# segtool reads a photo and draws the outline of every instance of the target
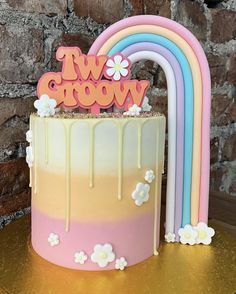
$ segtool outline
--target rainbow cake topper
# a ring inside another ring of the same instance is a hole
[[[120,21],[105,30],[96,40],[89,51],[89,54],[105,55],[110,56],[119,51],[133,62],[143,59],[152,59],[162,66],[167,76],[168,92],[168,115],[169,130],[168,139],[169,143],[168,158],[168,172],[166,222],[166,233],[174,233],[177,237],[179,228],[189,224],[194,226],[199,222],[208,222],[209,165],[210,111],[211,83],[208,63],[204,52],[200,44],[193,34],[181,25],[164,17],[147,15],[131,17]]]
[[[209,140],[210,136],[210,115],[211,85],[209,67],[205,54],[200,44],[193,34],[181,25],[164,17],[147,15],[140,15],[121,20],[108,28],[95,40],[87,55],[82,54],[78,47],[60,47],[57,52],[57,60],[63,62],[62,72],[44,74],[39,81],[37,91],[39,96],[46,94],[56,100],[57,105],[67,108],[77,108],[88,109],[93,113],[99,113],[101,109],[107,109],[113,105],[121,109],[127,110],[133,104],[141,106],[149,85],[148,81],[129,80],[131,64],[144,59],[156,62],[162,67],[166,75],[168,92],[168,162],[166,214],[166,235],[175,234],[177,242],[179,238],[179,230],[187,225],[195,227],[198,223],[208,223],[209,172],[210,162]]]
[[[56,73],[49,72],[44,74],[40,79],[38,83],[37,92],[39,97],[45,94],[56,100],[58,106],[62,105],[66,108],[79,108],[90,109],[92,113],[99,113],[100,109],[106,109],[115,104],[117,108],[122,108],[127,110],[131,105],[135,104],[141,106],[143,100],[148,87],[149,87],[149,81],[143,80],[144,81],[129,80],[130,74],[130,63],[129,59],[120,54],[115,53],[110,57],[103,55],[98,56],[92,55],[88,56],[84,55],[78,47],[60,47],[57,51],[56,58],[63,63],[62,72]]]

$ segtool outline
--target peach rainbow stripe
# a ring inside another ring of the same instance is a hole
[[[186,223],[190,223],[189,215],[191,215],[191,223],[195,224],[199,221],[207,222],[208,216],[208,201],[209,179],[209,140],[210,118],[210,76],[208,64],[206,57],[201,46],[197,40],[187,29],[175,22],[165,18],[157,16],[144,16],[136,16],[119,21],[104,31],[93,44],[88,54],[106,54],[115,53],[114,50],[119,48],[118,44],[125,40],[130,36],[139,36],[150,35],[158,35],[167,38],[179,47],[186,57],[190,65],[193,79],[194,103],[194,117],[192,165],[191,196],[191,211],[187,212],[187,217],[183,216],[182,225]],[[147,40],[139,40],[138,42],[144,42]],[[126,47],[131,44],[126,43]],[[122,51],[126,48],[122,46]],[[185,203],[182,204],[184,209]]]

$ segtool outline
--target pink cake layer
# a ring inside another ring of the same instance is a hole
[[[71,220],[69,233],[65,231],[65,224],[64,220],[57,219],[49,217],[33,207],[32,210],[32,244],[35,251],[43,258],[51,262],[61,266],[74,269],[93,270],[109,270],[114,269],[115,264],[115,260],[107,265],[105,268],[100,268],[97,263],[92,262],[90,257],[96,244],[102,244],[109,243],[112,245],[116,258],[125,257],[129,266],[143,261],[153,255],[153,238],[154,218],[153,214],[148,214],[127,220],[110,223],[81,223]],[[82,265],[74,262],[74,254],[80,251],[84,251],[88,256],[87,261]],[[48,243],[48,237],[51,232],[60,236],[60,244],[53,247]],[[157,229],[157,247],[159,244],[159,223]]]

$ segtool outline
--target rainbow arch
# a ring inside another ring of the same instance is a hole
[[[116,23],[105,30],[95,41],[90,49],[89,54],[101,55],[105,54],[110,56],[117,52],[121,52],[135,62],[142,59],[150,59],[159,63],[163,68],[167,77],[168,91],[168,122],[169,128],[168,171],[166,219],[166,233],[170,232],[177,234],[179,228],[187,224],[195,225],[201,221],[207,223],[208,219],[209,175],[210,156],[209,155],[211,86],[209,66],[204,52],[200,44],[193,34],[181,25],[171,20],[158,16],[146,15],[127,18]],[[164,58],[168,64],[165,70],[165,64],[160,64],[163,60],[160,56]],[[170,66],[174,74],[174,82],[172,75],[167,72],[171,72]]]

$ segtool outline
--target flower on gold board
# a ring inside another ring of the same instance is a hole
[[[208,227],[206,223],[202,222],[199,222],[195,228],[197,232],[196,244],[200,244],[201,243],[205,245],[209,245],[211,243],[212,239],[212,238],[215,234],[215,232],[213,228]]]
[[[128,263],[127,262],[125,258],[124,257],[120,257],[122,258],[116,259],[115,264],[115,268],[118,270],[124,270]]]
[[[166,234],[165,235],[165,240],[167,243],[171,243],[175,242],[175,234],[170,232]]]
[[[188,224],[183,227],[185,228],[180,228],[178,231],[178,233],[180,237],[180,242],[183,244],[187,244],[192,245],[196,244],[197,232],[197,230],[193,227],[190,225]]]
[[[107,243],[103,245],[101,244],[96,244],[94,248],[94,251],[91,256],[91,260],[99,265],[99,267],[106,267],[108,263],[109,263],[115,260],[115,255],[112,250],[112,245],[108,243]]]
[[[139,206],[143,205],[143,203],[147,202],[149,198],[149,194],[150,186],[147,184],[139,183],[136,185],[136,189],[135,189],[132,194],[132,198],[135,202],[136,205]]]
[[[85,253],[84,251],[79,251],[81,252],[76,252],[74,255],[74,259],[75,263],[84,264],[88,257]]]

